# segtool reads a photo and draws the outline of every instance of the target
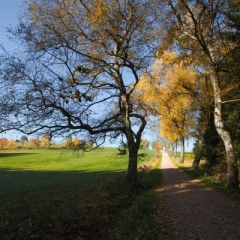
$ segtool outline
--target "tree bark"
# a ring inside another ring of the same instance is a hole
[[[184,163],[184,159],[185,147],[185,141],[184,137],[181,137],[180,140],[181,149],[180,158],[179,162],[182,163]]]
[[[175,154],[176,150],[174,144],[175,143],[170,143],[170,151],[171,155],[175,157]]]
[[[205,143],[205,135],[208,128],[209,123],[209,119],[208,118],[208,123],[204,125],[200,131],[200,133],[198,139],[198,147],[197,152],[194,159],[192,166],[193,169],[197,170],[199,167],[200,161],[202,157],[204,149]]]
[[[176,141],[175,145],[174,158],[177,158],[177,146],[178,142]]]
[[[134,148],[129,148],[129,157],[128,166],[127,175],[127,179],[130,184],[131,188],[132,188],[136,189],[138,186],[138,181],[137,164],[138,150]]]
[[[227,161],[228,169],[227,186],[230,188],[239,188],[238,172],[238,168],[237,163],[234,152],[234,150],[230,134],[229,133],[225,128],[223,123],[222,116],[222,112],[221,103],[222,105],[221,97],[221,93],[218,81],[218,76],[214,68],[212,70],[211,81],[214,91],[215,108],[214,109],[214,122],[216,129],[216,130],[223,141],[225,148]]]
[[[195,170],[199,169],[200,160],[201,160],[203,153],[205,142],[204,136],[202,134],[198,139],[198,147],[197,154],[195,156],[192,166],[193,169]]]
[[[138,177],[137,166],[138,150],[140,145],[141,137],[141,132],[139,129],[139,134],[137,134],[134,140],[134,135],[132,130],[130,118],[129,114],[130,112],[130,101],[128,96],[127,98],[127,95],[122,94],[121,98],[122,106],[122,112],[124,120],[125,129],[126,129],[125,135],[127,139],[127,143],[129,151],[129,157],[127,175],[127,179],[129,183],[131,188],[136,189],[138,186]],[[142,127],[142,132],[144,128],[144,127]],[[145,126],[145,122],[144,125]]]

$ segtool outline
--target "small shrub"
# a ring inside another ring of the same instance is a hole
[[[216,166],[215,165],[213,169],[218,172],[227,172],[227,164],[226,160],[221,160]]]

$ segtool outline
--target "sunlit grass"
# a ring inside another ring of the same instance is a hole
[[[89,152],[75,151],[59,149],[59,150],[16,150],[0,152],[0,169],[19,170],[23,170],[38,171],[40,170],[47,171],[98,171],[96,170],[105,171],[103,170],[112,171],[110,170],[119,171],[126,170],[128,158],[127,155],[120,156],[115,148],[105,148],[101,149],[97,149]],[[139,160],[139,163],[146,161],[153,156],[153,151],[146,150],[147,155]]]
[[[118,240],[127,235],[131,239],[140,237],[155,236],[156,232],[152,230],[156,224],[152,216],[156,203],[156,195],[152,189],[160,182],[159,170],[154,170],[144,174],[140,179],[143,190],[131,191],[125,179],[125,173],[127,166],[127,156],[118,156],[115,148],[106,148],[83,154],[64,150],[17,150],[0,153],[0,239],[101,239],[105,238],[111,239],[114,235]],[[140,164],[151,159],[154,154],[154,151],[143,151],[149,155],[141,159]],[[140,228],[130,227],[136,220]]]

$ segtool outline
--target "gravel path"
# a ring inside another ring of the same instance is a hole
[[[197,180],[194,180],[183,172],[175,167],[170,161],[167,153],[163,151],[162,153],[161,172],[162,180],[160,192],[162,203],[166,206],[163,216],[163,220],[166,226],[169,237],[168,239],[181,240],[240,240],[240,206],[235,202],[223,196],[219,193],[205,186]]]

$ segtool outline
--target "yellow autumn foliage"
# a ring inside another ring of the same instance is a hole
[[[15,145],[15,141],[12,139],[7,141],[7,145],[10,149],[14,147]]]
[[[161,136],[165,137],[174,142],[178,139],[179,136],[183,136],[187,137],[190,133],[190,129],[194,127],[195,122],[193,113],[196,107],[195,97],[194,96],[197,86],[199,76],[191,65],[186,64],[186,62],[179,60],[179,55],[175,53],[164,52],[160,60],[156,60],[152,67],[152,72],[143,74],[137,87],[139,100],[145,103],[147,109],[151,111],[152,114],[157,115],[160,121]]]
[[[51,144],[49,139],[44,137],[43,136],[41,143],[41,147],[45,148],[49,148]]]
[[[76,148],[79,146],[81,140],[78,138],[76,138],[72,140],[72,145],[75,149]]]
[[[106,0],[95,0],[91,1],[91,4],[89,8],[89,12],[95,13],[89,15],[90,18],[92,23],[104,24],[104,21],[106,17],[107,17],[110,12],[110,8]]]

